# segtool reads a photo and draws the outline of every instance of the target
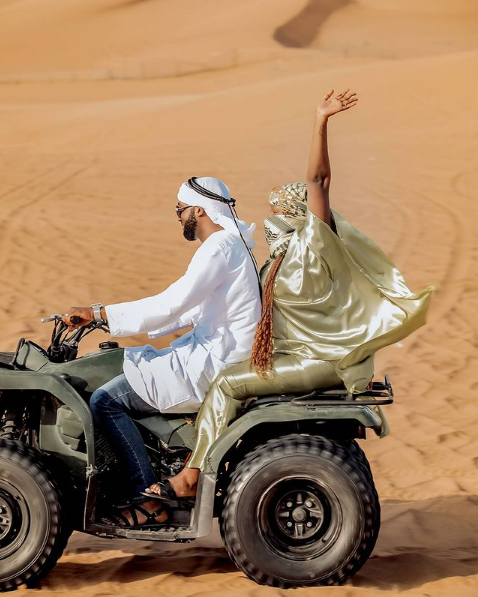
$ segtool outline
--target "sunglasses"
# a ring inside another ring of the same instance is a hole
[[[175,210],[178,218],[180,218],[182,213],[187,209],[194,206],[190,206],[188,205],[183,207],[175,206]]]

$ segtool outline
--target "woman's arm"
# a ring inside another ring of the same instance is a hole
[[[308,196],[307,203],[310,211],[329,225],[331,224],[329,201],[329,191],[331,176],[331,171],[328,153],[327,136],[327,125],[329,117],[338,112],[346,110],[354,106],[358,100],[356,94],[348,90],[332,98],[334,92],[332,88],[324,97],[317,107],[312,141],[306,177]]]

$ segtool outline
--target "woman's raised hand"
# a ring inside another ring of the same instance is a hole
[[[317,114],[328,117],[338,112],[346,110],[356,105],[358,98],[356,93],[352,92],[348,89],[345,91],[334,96],[334,91],[332,88],[323,98],[319,103],[317,107]]]

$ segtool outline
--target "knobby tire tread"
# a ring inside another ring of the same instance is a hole
[[[364,564],[372,552],[376,542],[380,525],[380,506],[369,463],[364,453],[354,440],[337,441],[322,437],[313,437],[294,434],[272,439],[251,451],[237,467],[232,475],[220,520],[220,531],[229,557],[248,577],[258,583],[280,588],[292,588],[301,586],[340,585],[355,574]],[[248,479],[252,471],[256,471],[263,466],[280,457],[295,456],[301,453],[319,455],[328,453],[331,461],[340,466],[352,479],[358,488],[362,497],[365,517],[363,538],[355,553],[343,566],[324,579],[300,582],[295,581],[291,582],[276,578],[257,568],[248,558],[242,547],[234,520],[237,515],[235,506],[240,496],[243,485]]]
[[[18,586],[25,584],[31,587],[36,585],[40,579],[47,575],[61,556],[66,546],[73,529],[69,523],[66,508],[65,492],[62,488],[62,484],[55,481],[54,476],[42,455],[22,442],[0,438],[0,453],[7,456],[10,461],[18,464],[28,473],[33,476],[42,490],[52,518],[51,524],[50,535],[40,557],[22,573],[15,578],[0,582],[0,592],[15,590]]]

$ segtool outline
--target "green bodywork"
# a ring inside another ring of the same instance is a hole
[[[309,421],[337,421],[340,426],[340,421],[349,420],[358,421],[364,428],[372,428],[380,435],[382,420],[379,415],[367,406],[348,405],[336,406],[295,406],[289,403],[283,403],[260,408],[246,413],[231,424],[226,433],[220,436],[208,452],[205,472],[209,473],[216,472],[224,456],[249,430],[260,425],[278,425],[282,423],[289,423]]]
[[[102,349],[71,361],[57,364],[52,363],[31,345],[26,343],[19,356],[20,363],[30,370],[16,370],[0,369],[0,391],[17,390],[41,392],[53,395],[60,404],[53,407],[50,401],[42,407],[39,443],[42,450],[59,456],[66,461],[73,475],[81,475],[83,479],[95,470],[94,430],[92,417],[88,405],[89,398],[96,389],[122,372],[123,358],[123,348]],[[385,418],[378,408],[357,404],[335,406],[295,406],[289,403],[278,403],[248,411],[235,421],[210,449],[207,460],[207,473],[216,473],[225,455],[240,439],[256,426],[293,423],[301,421],[318,422],[353,420],[365,428],[372,428],[378,435],[383,435],[387,427]],[[138,422],[170,446],[185,446],[193,449],[195,439],[194,416],[170,415],[143,418]]]
[[[0,390],[14,390],[44,392],[53,396],[67,408],[55,410],[50,403],[43,405],[40,429],[39,443],[42,450],[60,456],[72,469],[73,474],[84,474],[86,468],[94,469],[94,430],[92,416],[87,402],[93,391],[122,372],[123,349],[110,349],[94,352],[69,362],[59,363],[52,363],[27,342],[21,350],[17,362],[30,370],[12,370],[0,369]],[[77,443],[70,441],[77,438],[64,435],[59,424],[59,416],[65,422],[68,417],[65,411],[70,412],[69,419],[70,426],[81,424],[84,435],[84,447],[79,449]]]

